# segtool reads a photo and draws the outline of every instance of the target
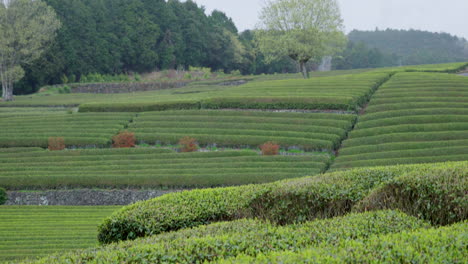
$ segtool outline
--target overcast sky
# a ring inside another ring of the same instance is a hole
[[[438,32],[445,32],[457,35],[468,39],[468,0],[339,0],[347,32],[353,29],[367,30],[392,28],[397,29],[411,29],[409,28]],[[208,12],[217,9],[223,11],[229,16],[233,18],[240,31],[253,28],[257,21],[258,13],[262,6],[263,0],[193,0],[199,4],[205,6]]]

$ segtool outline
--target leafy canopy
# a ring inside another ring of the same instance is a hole
[[[268,0],[260,15],[260,22],[257,27],[256,36],[257,43],[261,52],[265,54],[268,61],[272,61],[283,56],[288,56],[302,65],[310,60],[319,61],[322,57],[335,54],[343,49],[346,43],[346,38],[343,32],[343,22],[338,4],[336,0]]]
[[[60,26],[60,22],[57,18],[55,12],[43,2],[38,0],[10,0],[0,2],[0,75],[2,81],[3,95],[6,100],[11,100],[13,84],[24,76],[24,72],[22,65],[30,64],[36,59],[40,57],[46,46],[53,38],[56,32]]]

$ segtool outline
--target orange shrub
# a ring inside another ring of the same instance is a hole
[[[198,145],[195,138],[192,138],[187,136],[179,140],[180,150],[182,152],[194,152],[198,150]]]
[[[113,137],[112,139],[114,148],[130,148],[135,147],[136,143],[136,139],[134,133],[124,131],[126,132],[121,132]]]
[[[48,149],[52,151],[60,150],[64,150],[66,146],[65,145],[65,141],[63,137],[50,137],[48,140]]]
[[[279,153],[280,146],[274,142],[270,142],[272,141],[268,142],[267,142],[260,146],[260,148],[262,152],[263,155],[278,155]]]

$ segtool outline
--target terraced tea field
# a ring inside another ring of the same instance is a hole
[[[62,206],[0,206],[0,262],[14,259],[41,256],[53,253],[96,246],[97,242],[96,238],[97,234],[96,226],[106,217],[119,208],[115,206],[83,207]]]
[[[343,147],[332,168],[337,169],[355,167],[432,162],[468,160],[468,79],[457,75],[421,73],[399,73],[379,89],[372,99],[364,115],[360,116],[356,127],[350,134],[349,138],[343,142]]]
[[[369,95],[383,82],[389,77],[389,72],[371,73],[366,73],[315,78],[304,80],[299,79],[272,81],[255,81],[250,84],[235,87],[211,85],[198,85],[194,84],[183,88],[127,94],[62,94],[46,96],[18,96],[14,102],[4,103],[4,107],[10,105],[25,106],[73,106],[80,105],[80,112],[110,112],[114,111],[125,112],[140,112],[158,110],[196,109],[205,108],[213,109],[226,108],[279,109],[321,109],[354,110],[367,100]]]
[[[111,142],[111,138],[127,125],[134,115],[130,113],[79,113],[69,114],[51,110],[47,111],[40,109],[36,111],[19,111],[14,114],[11,111],[5,112],[0,108],[0,140],[0,147],[40,147],[47,148],[49,137],[63,137],[68,147],[78,146],[82,147],[87,146],[109,146]]]
[[[198,143],[205,146],[210,145],[229,147],[248,147],[255,148],[268,141],[274,141],[284,148],[293,147],[305,150],[332,151],[338,147],[342,139],[346,137],[347,133],[351,128],[356,118],[356,115],[348,115],[301,113],[286,113],[238,111],[191,110],[193,111],[171,111],[142,113],[130,124],[128,130],[135,133],[138,141],[146,143],[176,144],[183,136],[190,136],[196,139]]]
[[[128,94],[72,94],[19,96],[14,103],[0,103],[0,187],[20,194],[38,190],[52,193],[56,190],[79,188],[99,188],[103,196],[112,189],[177,189],[187,189],[124,207],[72,207],[0,206],[0,261],[20,261],[27,257],[46,256],[26,263],[237,263],[368,262],[464,263],[466,252],[468,129],[468,78],[447,73],[468,65],[457,64],[411,66],[300,80],[283,76],[251,77],[248,84],[234,87],[220,86],[213,83],[195,83],[183,88]],[[110,148],[112,137],[123,130],[134,133],[140,146],[128,149]],[[205,149],[191,153],[178,153],[173,150],[180,139],[187,136],[193,137]],[[257,147],[268,141],[273,141],[290,152],[275,156],[260,155]],[[46,151],[48,137],[64,137],[68,150]],[[61,107],[23,107],[28,106],[80,106],[79,110]],[[266,110],[316,110],[298,113]],[[249,150],[223,150],[223,147]]]
[[[0,181],[2,186],[10,190],[70,188],[88,187],[123,188],[131,186],[142,188],[150,188],[172,187],[183,188],[206,187],[261,183],[321,173],[327,168],[330,158],[328,154],[300,156],[262,156],[253,151],[231,151],[200,153],[172,153],[168,150],[148,149],[98,149],[90,150],[40,151],[0,154]]]

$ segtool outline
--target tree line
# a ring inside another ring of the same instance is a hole
[[[28,93],[36,91],[43,85],[60,83],[64,76],[71,82],[78,81],[82,76],[90,73],[113,74],[136,72],[148,72],[156,70],[184,68],[191,66],[201,66],[228,72],[238,70],[245,74],[253,74],[295,71],[295,64],[285,58],[280,58],[268,64],[264,62],[264,56],[255,52],[252,31],[247,31],[239,34],[237,27],[225,13],[216,10],[207,16],[204,9],[190,0],[184,2],[176,0],[42,0],[54,9],[62,24],[55,40],[39,59],[29,65],[24,66],[26,76],[15,86],[15,93]]]
[[[110,75],[147,72],[169,69],[186,69],[190,66],[210,68],[227,72],[238,70],[244,74],[254,74],[282,72],[296,72],[300,69],[307,76],[307,70],[315,69],[320,62],[320,56],[333,54],[333,69],[369,68],[417,64],[463,61],[468,60],[468,46],[466,40],[443,33],[433,33],[413,30],[353,31],[349,34],[347,43],[340,30],[342,23],[336,0],[300,0],[299,8],[290,8],[299,1],[284,0],[273,2],[263,10],[262,28],[240,32],[232,20],[224,13],[216,10],[207,15],[204,8],[191,1],[167,0],[41,0],[56,13],[61,25],[54,39],[38,57],[21,65],[23,78],[15,84],[15,94],[25,94],[34,92],[44,85],[59,84],[64,80],[77,83],[84,76],[95,73]],[[321,35],[313,25],[317,18],[325,19],[332,21],[328,36]],[[304,25],[301,30],[289,29],[285,35],[283,30],[268,22],[276,14],[277,21],[286,27]],[[308,10],[328,10],[327,15],[314,16],[318,13],[305,12]],[[297,17],[277,12],[274,8],[298,13]],[[26,2],[31,0],[13,0],[13,2]],[[301,21],[289,20],[300,16]],[[306,5],[310,6],[307,10],[300,7]],[[330,38],[336,44],[330,45]],[[289,6],[284,9],[280,5]],[[308,25],[310,30],[304,30]]]

